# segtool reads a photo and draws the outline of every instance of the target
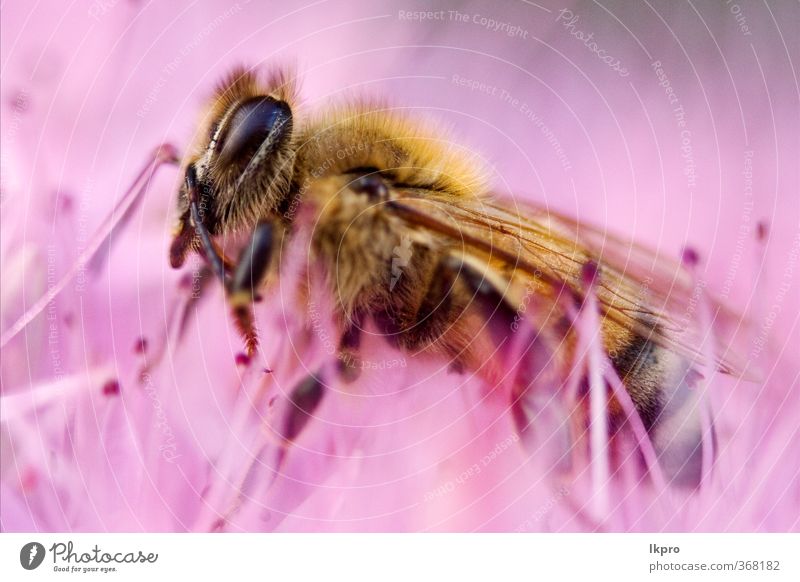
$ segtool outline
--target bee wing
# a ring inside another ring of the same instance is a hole
[[[709,322],[715,333],[715,365],[724,373],[747,378],[754,377],[732,348],[732,338],[742,326],[733,314],[694,285],[692,277],[678,262],[660,256],[642,245],[634,244],[536,205],[492,200],[444,198],[434,195],[421,197],[412,192],[389,203],[407,223],[421,227],[449,238],[454,246],[461,245],[466,254],[476,254],[507,273],[509,277],[523,277],[536,280],[537,292],[556,301],[566,286],[580,297],[585,287],[581,280],[582,269],[590,261],[599,265],[596,293],[603,316],[644,338],[698,363],[706,361],[702,347],[709,331],[701,326],[701,300],[710,307]]]
[[[680,262],[641,244],[619,236],[591,224],[580,223],[573,218],[535,204],[525,203],[518,205],[522,213],[532,220],[548,221],[568,234],[573,232],[575,237],[584,247],[592,249],[602,263],[613,269],[626,279],[648,287],[651,305],[659,306],[661,311],[672,314],[672,320],[678,320],[688,340],[699,346],[706,331],[686,323],[691,320],[700,322],[698,300],[701,293],[708,310],[708,323],[712,329],[717,346],[715,356],[721,370],[736,376],[753,380],[758,379],[758,374],[753,370],[748,370],[748,365],[742,356],[748,349],[750,322],[740,316],[722,301],[703,288],[704,283],[695,280]],[[666,318],[663,323],[667,324],[670,318]]]

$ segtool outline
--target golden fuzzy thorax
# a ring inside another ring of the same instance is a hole
[[[445,196],[475,197],[484,194],[487,188],[487,174],[478,155],[450,139],[447,131],[433,123],[423,124],[411,119],[404,113],[376,102],[363,102],[330,108],[325,113],[311,118],[299,131],[297,146],[298,167],[295,180],[301,189],[310,181],[324,176],[344,174],[355,168],[374,168],[383,172],[395,185],[413,188],[423,188]]]
[[[392,192],[412,190],[434,197],[480,197],[485,191],[485,175],[478,157],[448,139],[445,132],[413,122],[401,114],[371,102],[331,109],[327,114],[311,120],[299,131],[296,158],[294,194],[299,205],[310,209],[311,216],[302,219],[313,229],[312,244],[327,275],[327,279],[346,317],[358,309],[370,311],[394,303],[414,306],[421,299],[408,296],[410,288],[421,294],[426,288],[425,277],[433,266],[430,251],[441,246],[432,235],[412,230],[385,208],[385,200],[375,201],[351,190],[349,185],[362,174],[378,173]],[[422,252],[429,258],[421,265]],[[393,265],[396,281],[392,284]],[[403,264],[407,252],[409,264]]]

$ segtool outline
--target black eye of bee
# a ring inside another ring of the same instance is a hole
[[[231,116],[224,134],[218,147],[220,163],[227,163],[239,161],[249,161],[266,141],[268,149],[283,140],[291,130],[291,111],[287,103],[272,98],[267,96],[250,99],[242,103]]]
[[[389,196],[389,191],[387,186],[383,179],[378,174],[371,174],[358,177],[351,183],[350,188],[353,192],[360,194],[364,194],[371,200],[377,201],[384,200],[388,200]]]

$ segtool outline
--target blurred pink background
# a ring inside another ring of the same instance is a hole
[[[200,105],[231,65],[295,64],[301,75],[302,107],[314,108],[351,95],[377,95],[453,126],[453,136],[487,158],[497,192],[538,201],[676,255],[688,243],[701,253],[708,288],[754,320],[754,337],[767,345],[748,354],[766,375],[763,385],[721,380],[715,395],[722,438],[731,443],[727,479],[738,484],[735,494],[724,485],[692,518],[616,516],[600,527],[576,519],[559,488],[516,470],[521,460],[507,453],[478,479],[425,510],[424,493],[448,481],[445,457],[468,466],[507,435],[475,429],[444,387],[399,402],[392,421],[362,410],[364,425],[385,421],[391,428],[374,433],[364,454],[396,455],[379,466],[330,468],[331,481],[302,495],[302,510],[285,496],[258,502],[281,518],[242,518],[229,529],[390,530],[638,529],[785,530],[798,528],[798,399],[800,202],[800,7],[796,4],[573,2],[376,2],[372,1],[260,2],[87,0],[79,2],[4,3],[2,14],[2,327],[4,331],[69,268],[157,143],[171,142],[182,152],[193,133]],[[230,501],[214,476],[233,487],[238,458],[249,458],[259,423],[231,420],[240,405],[240,371],[232,361],[240,348],[218,293],[200,309],[183,346],[171,348],[148,393],[133,380],[141,362],[132,349],[140,336],[157,346],[175,302],[180,273],[170,269],[166,258],[179,173],[168,168],[158,178],[101,267],[90,266],[55,302],[56,345],[45,313],[3,349],[3,397],[46,391],[3,417],[2,526],[4,530],[208,530],[220,508],[200,500],[212,488],[222,506]],[[160,409],[168,418],[182,460],[168,463],[151,435]],[[415,450],[449,414],[454,419],[444,439]],[[120,380],[121,398],[111,399],[100,390],[112,377]],[[768,225],[766,246],[755,243],[755,223]],[[267,334],[265,343],[278,351],[279,333]],[[547,520],[530,520],[546,506]]]

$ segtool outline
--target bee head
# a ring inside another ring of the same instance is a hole
[[[178,194],[179,221],[171,251],[171,263],[176,267],[182,265],[188,251],[198,247],[197,229],[200,225],[211,235],[223,234],[255,224],[260,218],[277,209],[288,193],[294,166],[293,117],[291,103],[294,98],[294,86],[286,72],[276,72],[262,82],[252,70],[236,69],[226,78],[216,91],[198,139],[186,166],[186,178]],[[202,222],[199,226],[192,214],[192,204],[196,204],[195,214]]]

